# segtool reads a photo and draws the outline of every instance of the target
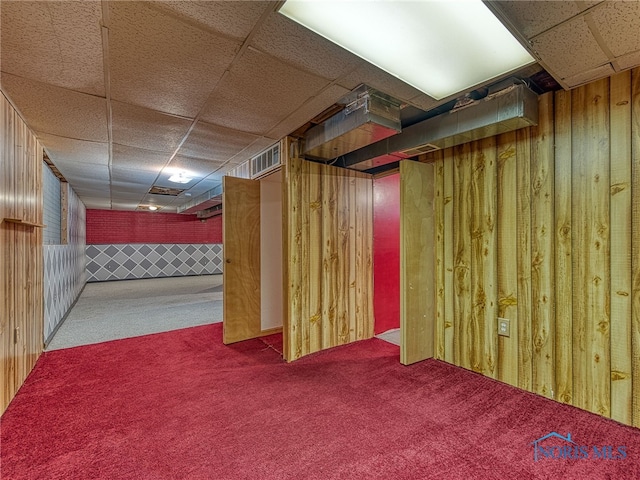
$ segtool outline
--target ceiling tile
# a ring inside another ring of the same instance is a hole
[[[261,135],[273,128],[310,98],[314,97],[328,84],[327,80],[296,69],[279,61],[268,55],[249,48],[243,57],[236,62],[231,70],[218,85],[201,117],[205,121],[238,130]]]
[[[350,92],[349,90],[337,85],[332,85],[310,100],[275,127],[267,133],[268,137],[273,138],[282,138],[288,135],[321,113]]]
[[[2,71],[23,77],[90,94],[104,96],[104,81],[101,32],[100,26],[101,12],[100,2],[14,2],[3,1],[2,6],[0,53],[2,60]]]
[[[492,3],[507,16],[513,25],[520,32],[528,39],[530,39],[556,25],[571,18],[597,3],[599,1],[587,1],[583,2],[569,1],[548,0],[540,1],[526,1],[517,0],[513,1],[502,1]]]
[[[177,170],[184,171],[189,175],[189,174],[199,178],[204,178],[218,169],[224,162],[219,162],[182,156],[176,156],[170,163],[168,167],[173,168]]]
[[[112,186],[123,183],[131,184],[133,186],[138,186],[146,192],[154,182],[158,175],[158,171],[136,169],[128,167],[116,166],[112,166],[112,173],[111,177],[112,181]]]
[[[178,152],[179,155],[189,157],[205,159],[220,163],[226,162],[230,158],[241,152],[255,141],[258,137],[252,134],[237,131],[216,125],[209,124],[201,121],[197,123],[187,139]]]
[[[75,163],[81,165],[98,165],[107,166],[109,162],[109,157],[108,144],[104,143],[85,141],[45,134],[39,134],[38,138],[44,147],[53,163],[57,166],[63,163]]]
[[[136,147],[155,151],[173,153],[188,130],[193,120],[191,120],[165,114],[145,108],[113,101],[113,142],[118,144]]]
[[[616,58],[616,62],[621,70],[624,70],[638,66],[640,66],[640,51],[632,53]]]
[[[95,197],[85,196],[81,198],[87,209],[111,209],[111,202],[109,198]]]
[[[607,2],[588,15],[595,21],[598,30],[605,43],[614,56],[619,57],[634,52],[640,51],[640,19],[640,2],[636,1],[631,1],[627,2]]]
[[[2,89],[7,95],[19,108],[29,127],[38,134],[46,133],[64,137],[101,142],[108,141],[107,126],[107,111],[105,99],[87,94],[80,93],[3,73],[2,78]]]
[[[207,30],[240,40],[245,40],[264,12],[268,9],[273,8],[273,3],[265,1],[192,1],[183,1],[166,0],[152,3],[151,7],[170,13],[182,21]]]
[[[607,63],[609,60],[596,41],[583,17],[579,17],[537,37],[533,41],[532,46],[553,76],[557,78],[564,79],[595,68]]]
[[[159,173],[166,164],[171,156],[169,153],[160,153],[138,148],[120,145],[113,145],[113,166],[119,168],[127,168],[140,170],[144,170],[152,172]]]
[[[212,90],[235,56],[240,44],[234,41],[211,34],[150,7],[143,2],[109,2],[110,8],[109,48],[111,77],[111,93],[113,99],[159,111],[192,118],[197,114]]]
[[[76,186],[81,187],[89,187],[93,189],[99,189],[102,191],[108,191],[110,178],[109,168],[107,166],[91,164],[86,165],[74,163],[62,163],[56,165],[65,178],[72,186],[76,190]]]
[[[312,74],[333,80],[345,74],[354,69],[363,62],[360,58],[317,34],[280,14],[273,12],[264,24],[260,26],[252,39],[251,45],[262,51]]]
[[[593,81],[613,75],[616,73],[610,63],[606,64],[590,70],[584,71],[570,77],[564,79],[565,83],[571,88]]]

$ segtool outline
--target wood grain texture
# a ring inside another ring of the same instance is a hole
[[[555,375],[556,381],[556,399],[564,403],[571,404],[573,399],[573,324],[572,229],[572,159],[571,98],[571,91],[558,91],[555,95],[555,134],[556,152],[555,157],[555,240],[555,301],[556,323],[555,335],[556,353]]]
[[[540,96],[538,126],[532,129],[535,140],[532,144],[531,169],[532,192],[531,201],[532,251],[532,321],[533,343],[533,391],[553,399],[555,388],[555,339],[553,334],[555,330],[554,297],[553,287],[554,283],[553,271],[554,267],[554,219],[553,206],[554,198],[553,185],[554,165],[553,134],[553,93]]]
[[[453,232],[454,220],[454,167],[455,163],[452,149],[448,149],[443,153],[444,161],[444,185],[443,214],[442,216],[444,223],[444,293],[445,300],[444,309],[445,309],[444,340],[445,349],[444,360],[450,363],[455,363],[455,351],[454,346],[457,320],[454,309],[454,273],[455,269],[454,260],[454,237]]]
[[[632,270],[631,265],[632,194],[631,189],[632,175],[631,96],[631,72],[624,72],[610,78],[610,128],[611,134],[610,147],[611,157],[610,168],[611,266],[610,311],[611,325],[611,418],[626,424],[632,424],[632,319],[631,296]]]
[[[593,83],[581,88],[580,99],[581,116],[574,119],[574,127],[579,125],[579,129],[574,129],[574,145],[576,134],[581,133],[580,141],[584,156],[576,154],[573,158],[574,172],[574,191],[576,195],[573,214],[574,232],[580,232],[574,237],[573,250],[580,252],[583,261],[574,267],[574,308],[581,304],[578,314],[581,318],[581,334],[577,339],[580,343],[580,361],[584,362],[580,377],[574,379],[574,384],[579,383],[582,391],[579,406],[602,415],[610,416],[610,339],[609,316],[609,287],[610,283],[609,246],[610,187],[609,180],[609,107],[608,80]]]
[[[285,213],[288,240],[284,257],[288,260],[286,289],[288,326],[288,361],[325,349],[373,336],[372,261],[373,182],[370,175],[311,162],[294,157],[287,160],[284,186],[287,205]]]
[[[42,147],[6,99],[0,93],[0,218],[16,219],[20,221],[1,221],[0,226],[0,355],[1,362],[0,393],[0,414],[4,411],[34,366],[43,349],[43,288],[42,233],[41,229],[43,212],[42,197]]]
[[[434,193],[435,165],[403,160],[400,164],[400,245],[400,323],[401,335],[400,362],[407,365],[432,357],[434,353],[435,319],[435,306],[436,296],[435,292],[434,257]]]
[[[455,199],[453,216],[454,248],[454,301],[456,332],[456,338],[454,360],[456,364],[468,369],[472,368],[471,347],[472,338],[471,323],[472,307],[471,284],[472,273],[471,268],[471,230],[470,232],[472,206],[471,201],[471,144],[466,144],[454,148],[454,193]]]
[[[438,151],[434,161],[435,178],[434,213],[435,235],[435,270],[437,278],[436,282],[437,288],[436,287],[435,323],[436,325],[434,357],[440,360],[445,360],[445,334],[446,324],[445,301],[445,238],[444,234],[445,226],[444,216],[445,208],[444,187],[445,189],[444,172],[444,161],[442,155],[442,151]]]
[[[632,343],[632,397],[632,424],[636,427],[640,427],[640,291],[640,67],[632,70],[632,216],[633,220],[632,227],[632,323],[631,327]]]
[[[518,382],[520,388],[531,391],[533,387],[533,351],[532,328],[531,253],[531,145],[532,128],[526,128],[516,132],[517,146],[516,144],[517,184],[518,195],[516,204],[517,212],[517,251],[516,260],[518,271],[518,301],[517,305],[518,325]]]
[[[498,336],[498,379],[514,386],[518,386],[518,317],[517,313],[518,295],[518,275],[517,264],[514,260],[517,256],[517,196],[516,132],[509,132],[498,137],[497,154],[497,239],[497,278],[498,286],[497,297],[498,307],[497,316],[511,321],[510,337]]]
[[[223,179],[223,257],[225,261],[223,272],[224,289],[223,294],[223,342],[227,344],[258,337],[261,333],[260,234],[260,185],[259,181],[226,176]]]
[[[443,290],[445,318],[444,328],[437,328],[436,345],[444,345],[444,360],[486,374],[491,337],[487,323],[493,316],[487,315],[488,284],[496,284],[497,316],[512,317],[512,338],[497,338],[497,378],[523,388],[625,423],[640,426],[640,206],[640,68],[565,92],[548,93],[539,98],[539,125],[496,137],[497,152],[491,154],[484,142],[473,142],[443,150],[443,198],[435,203],[437,219],[443,222],[443,248],[434,253],[434,259],[444,256],[444,275],[436,275],[436,290]],[[484,220],[490,216],[496,219],[495,274],[490,273],[493,263]],[[486,178],[490,158],[497,161],[496,185],[492,187]],[[496,205],[492,206],[488,192],[496,191]],[[486,352],[480,361],[477,353],[480,347]],[[448,264],[452,267],[451,282],[448,278]]]

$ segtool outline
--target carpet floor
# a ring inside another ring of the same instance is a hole
[[[222,325],[215,324],[45,353],[1,419],[0,479],[474,479],[631,479],[640,477],[640,430],[531,394],[433,359],[407,367],[398,363],[398,347],[375,338],[322,352],[286,365],[276,350],[277,339],[253,340],[229,346],[221,344]]]

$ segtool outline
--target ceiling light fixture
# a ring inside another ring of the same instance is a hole
[[[337,44],[438,100],[463,91],[532,63],[534,59],[480,0],[435,1],[431,0],[414,1],[400,0],[368,1],[334,0],[313,1],[304,0],[287,0],[278,12]]]
[[[152,206],[148,206],[148,210],[153,211],[159,210],[158,209],[158,207],[156,206],[150,205]]]
[[[176,183],[185,184],[190,182],[193,180],[191,177],[187,177],[184,173],[180,172],[174,174],[167,179],[170,181]]]

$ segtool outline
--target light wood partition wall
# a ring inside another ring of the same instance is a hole
[[[288,156],[283,178],[284,308],[283,335],[285,360],[291,361],[314,352],[373,336],[372,228],[373,216],[372,176],[366,174],[302,160],[295,156],[295,144],[288,140],[283,143],[283,153]]]
[[[540,117],[537,126],[429,154],[421,160],[435,164],[436,272],[436,357],[557,400],[640,427],[640,68],[575,89],[545,94],[539,99]],[[496,317],[511,319],[511,337],[497,336]]]
[[[42,251],[42,150],[35,137],[28,129],[4,96],[0,94],[0,314],[0,344],[1,372],[0,413],[4,412],[31,370],[43,349],[43,274]]]

